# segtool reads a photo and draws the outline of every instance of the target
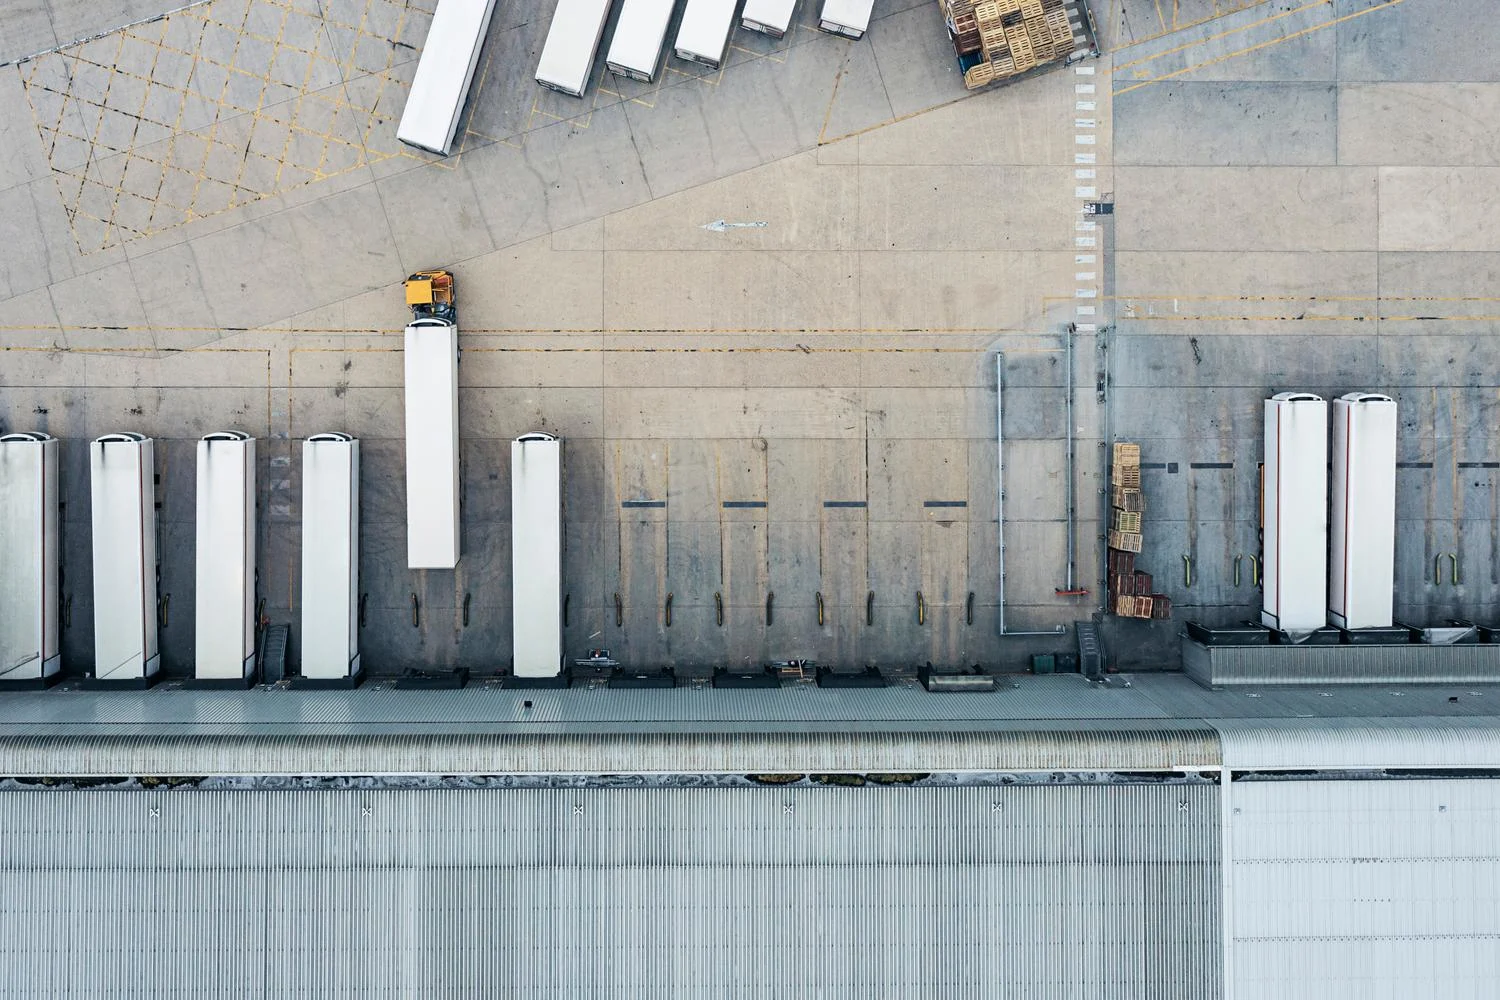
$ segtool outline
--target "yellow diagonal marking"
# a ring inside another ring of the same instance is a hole
[[[1221,63],[1233,58],[1259,51],[1377,12],[1390,9],[1406,0],[1388,0],[1383,5],[1362,10],[1315,25],[1288,35],[1273,39],[1155,77],[1117,90],[1114,96],[1119,97],[1136,89],[1174,78]]]

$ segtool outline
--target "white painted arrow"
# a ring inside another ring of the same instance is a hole
[[[699,227],[707,230],[722,233],[731,229],[746,228],[767,228],[767,223],[763,221],[741,222],[730,222],[720,219]]]

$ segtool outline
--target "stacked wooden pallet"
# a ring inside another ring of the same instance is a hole
[[[965,86],[973,90],[998,80],[1024,73],[1042,64],[1067,58],[1074,51],[1075,43],[1064,0],[939,0],[957,54],[961,60],[978,52],[983,58],[965,70]]]
[[[1170,601],[1166,595],[1155,593],[1151,574],[1135,568],[1135,557],[1143,548],[1142,520],[1145,503],[1141,488],[1140,450],[1137,444],[1118,442],[1113,445],[1111,476],[1112,503],[1108,543],[1108,569],[1107,590],[1110,609],[1119,617],[1170,619]]]

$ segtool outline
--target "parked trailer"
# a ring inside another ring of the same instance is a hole
[[[256,480],[256,440],[244,432],[224,431],[205,435],[197,445],[195,644],[195,679],[202,681],[245,682],[253,676],[255,663]]]
[[[404,143],[442,155],[450,151],[492,16],[496,0],[441,0],[434,13],[397,131],[397,138]]]
[[[47,434],[26,432],[0,435],[0,682],[14,684],[40,684],[60,674],[59,613],[58,441]]]
[[[679,26],[674,45],[675,54],[680,59],[696,62],[715,69],[722,65],[734,24],[736,0],[688,0]]]
[[[607,67],[615,74],[646,82],[653,82],[660,65],[666,35],[676,4],[676,0],[624,0],[606,60]]]
[[[437,318],[417,318],[406,328],[404,342],[408,567],[454,569],[460,557],[458,398],[458,332],[456,324]]]
[[[559,0],[542,51],[536,76],[537,82],[548,88],[581,98],[587,87],[604,29],[613,0]]]
[[[1333,421],[1332,491],[1329,575],[1329,623],[1348,629],[1389,627],[1393,625],[1397,417],[1397,405],[1390,396],[1355,392],[1334,400]]]
[[[824,0],[819,22],[819,26],[822,30],[856,39],[861,38],[867,30],[872,12],[873,0]]]
[[[94,679],[102,682],[149,683],[159,670],[154,442],[139,433],[119,433],[102,436],[90,445],[92,546],[95,658]]]
[[[1326,400],[1308,393],[1283,392],[1265,401],[1263,513],[1263,625],[1289,632],[1305,632],[1324,626],[1327,619],[1327,506],[1328,412]]]
[[[798,0],[746,0],[741,17],[742,27],[769,35],[775,38],[782,38],[789,29],[795,15]]]
[[[357,641],[359,581],[359,441],[344,433],[322,433],[306,439],[303,448],[301,631],[301,673],[304,678],[328,682],[358,679],[361,667]]]
[[[557,677],[562,667],[561,578],[561,492],[562,442],[551,434],[533,433],[514,439],[512,446],[513,670],[516,677]]]

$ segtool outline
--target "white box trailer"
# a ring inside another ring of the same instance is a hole
[[[873,6],[873,0],[823,0],[819,26],[822,30],[856,39],[861,38],[868,28]]]
[[[1398,424],[1396,402],[1387,395],[1355,392],[1334,400],[1329,588],[1329,623],[1348,629],[1390,627],[1393,623],[1396,469]]]
[[[1306,632],[1326,625],[1327,618],[1328,407],[1324,399],[1309,393],[1283,392],[1264,402],[1263,560],[1263,624],[1287,632]]]
[[[492,16],[496,0],[440,0],[434,13],[397,131],[397,138],[404,143],[442,155],[450,151]]]
[[[358,677],[361,668],[358,646],[359,550],[359,442],[348,434],[326,433],[310,437],[303,444],[301,619],[301,674],[306,679],[334,681]]]
[[[417,318],[406,328],[404,341],[407,514],[407,548],[409,568],[455,568],[460,557],[458,393],[458,328],[445,319]]]
[[[235,430],[206,434],[197,444],[196,497],[195,679],[203,681],[244,681],[253,676],[255,660],[256,484],[256,439]]]
[[[582,98],[587,86],[613,0],[559,0],[542,51],[536,75],[536,81],[547,88]]]
[[[676,6],[676,0],[624,0],[606,58],[606,66],[615,74],[647,82],[653,82],[659,68],[667,31]]]
[[[146,683],[159,671],[154,441],[138,433],[116,433],[97,438],[90,446],[92,547],[95,655],[94,680],[103,682]]]
[[[561,575],[562,514],[561,503],[562,442],[550,434],[532,433],[516,438],[512,444],[513,668],[516,677],[544,678],[557,676],[562,668]]]
[[[676,57],[718,69],[722,64],[734,24],[737,0],[688,0],[674,42]]]
[[[0,682],[15,683],[42,682],[60,673],[59,606],[58,441],[45,433],[24,432],[0,435]]]
[[[746,0],[741,15],[741,23],[743,27],[769,35],[775,38],[782,38],[789,29],[795,14],[798,0]]]

